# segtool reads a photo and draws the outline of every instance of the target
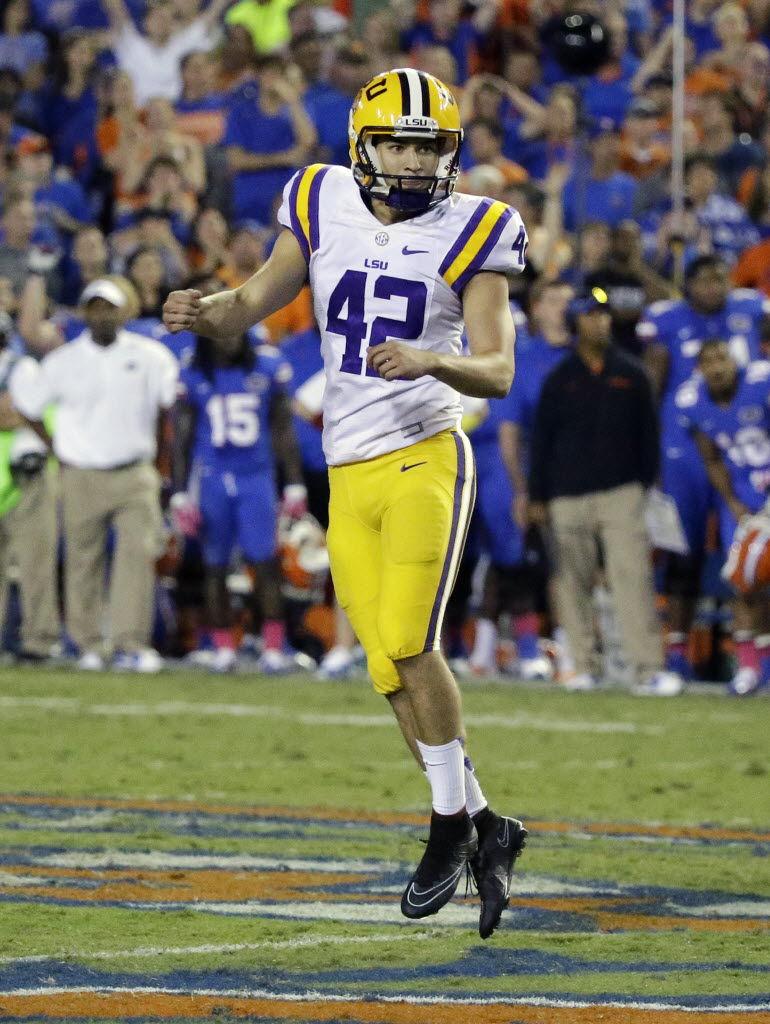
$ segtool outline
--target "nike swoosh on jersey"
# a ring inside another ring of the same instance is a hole
[[[423,250],[411,249],[407,246],[402,247],[402,254],[406,256],[418,254],[425,254],[429,252],[428,250]]]
[[[431,900],[440,895],[455,883],[464,868],[462,864],[452,875],[438,883],[429,889],[423,891],[418,889],[413,882],[407,893],[407,902],[416,907],[422,907],[431,902]],[[422,899],[422,902],[416,902],[412,898],[412,894],[418,899]]]
[[[407,465],[403,463],[401,467],[401,472],[404,472],[412,468],[427,464],[427,461],[424,461],[416,463]]]

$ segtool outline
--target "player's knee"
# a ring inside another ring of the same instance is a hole
[[[376,651],[367,655],[367,667],[376,692],[385,696],[403,689],[399,674],[392,660],[382,651]]]

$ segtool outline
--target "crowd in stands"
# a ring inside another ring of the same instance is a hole
[[[728,679],[721,646],[701,643],[730,595],[710,568],[709,551],[719,551],[713,496],[692,528],[689,491],[680,500],[665,475],[684,479],[675,464],[682,428],[674,394],[696,369],[699,343],[720,336],[742,366],[765,355],[770,273],[770,0],[687,0],[684,142],[686,157],[684,208],[676,210],[670,194],[673,36],[671,0],[584,0],[577,6],[600,17],[611,38],[609,57],[594,75],[569,76],[557,60],[555,32],[571,2],[554,0],[389,0],[360,19],[346,0],[6,0],[0,20],[0,384],[7,388],[15,360],[26,355],[43,362],[91,326],[80,298],[93,282],[112,281],[126,301],[95,296],[119,309],[119,326],[165,345],[184,371],[204,357],[194,336],[166,334],[161,317],[164,298],[173,288],[193,286],[205,292],[240,285],[263,264],[275,239],[281,192],[295,170],[313,161],[349,165],[348,112],[357,90],[378,70],[408,65],[437,75],[458,95],[465,132],[458,190],[505,201],[519,210],[530,234],[526,271],[510,283],[520,363],[510,400],[468,408],[467,424],[474,446],[493,444],[512,491],[507,516],[520,534],[515,556],[489,536],[480,510],[446,624],[447,650],[479,675],[501,670],[542,674],[547,639],[558,625],[550,603],[544,548],[528,501],[528,460],[542,384],[569,351],[576,330],[569,302],[597,289],[608,298],[614,345],[647,363],[659,408],[663,440],[657,477],[679,503],[689,550],[655,556],[670,666],[683,674]],[[173,494],[188,493],[171,416],[159,444],[162,505],[168,517],[156,584],[152,645],[168,656],[228,648],[262,629],[257,649],[285,649],[286,639],[319,661],[331,648],[333,673],[352,664],[354,644],[334,606],[316,546],[314,571],[285,563],[280,590],[278,561],[247,559],[276,577],[223,572],[205,578],[196,542],[173,528]],[[5,646],[34,660],[96,645],[103,625],[95,622],[87,642],[61,630],[59,590],[68,558],[57,529],[57,469],[18,417],[45,418],[41,396],[13,404],[6,393],[0,400],[3,565],[6,583],[16,577],[21,600],[7,602]],[[258,328],[248,344],[281,346],[259,370],[292,396],[300,469],[284,451],[277,460],[280,488],[306,484],[311,512],[324,525],[324,470],[313,381],[321,366],[308,290]],[[744,668],[761,664],[754,632],[736,635],[734,648]],[[157,667],[137,639],[135,667]],[[602,625],[604,585],[597,572],[597,622]],[[500,590],[493,601],[484,584],[485,572]],[[292,563],[292,545],[286,528],[284,562]],[[104,573],[103,559],[77,571]],[[214,666],[233,667],[229,654]],[[612,647],[612,623],[603,638]]]

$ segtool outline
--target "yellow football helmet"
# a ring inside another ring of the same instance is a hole
[[[416,212],[428,210],[450,196],[454,189],[459,170],[459,159],[463,136],[457,102],[448,87],[428,73],[409,68],[389,70],[374,77],[361,88],[352,105],[349,120],[349,143],[353,172],[358,185],[367,195],[384,201],[396,208]],[[399,138],[425,138],[439,140],[439,163],[434,176],[384,176],[376,150],[376,142],[384,136]],[[430,184],[424,189],[404,188],[404,182],[426,181]]]

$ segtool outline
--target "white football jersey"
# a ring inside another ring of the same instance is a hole
[[[460,355],[463,326],[461,296],[463,288],[477,271],[520,272],[524,266],[527,236],[519,214],[505,203],[457,193],[424,214],[385,227],[367,208],[350,169],[319,164],[298,171],[287,185],[277,220],[295,234],[307,259],[315,313],[321,334],[326,383],[323,405],[323,447],[330,466],[360,461],[400,449],[460,423],[462,409],[457,391],[429,375],[414,381],[385,381],[366,366],[366,348],[390,340],[404,340],[424,350]]]

